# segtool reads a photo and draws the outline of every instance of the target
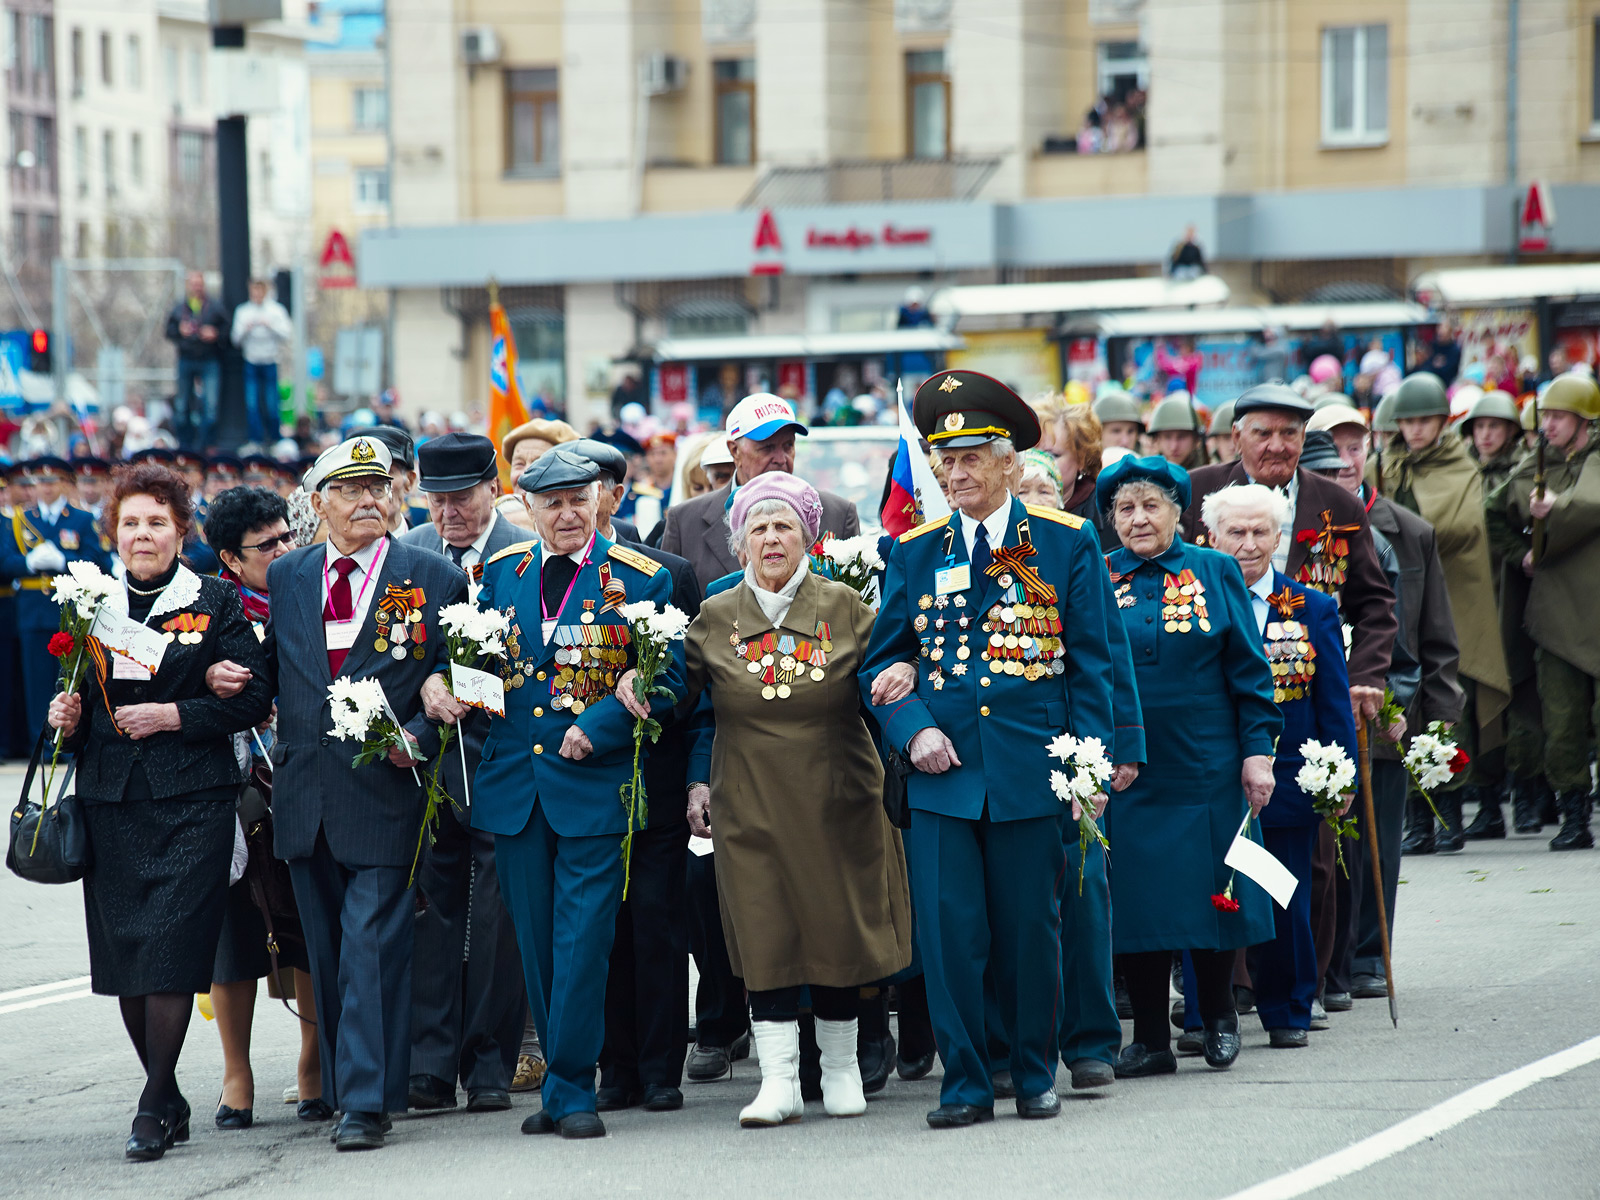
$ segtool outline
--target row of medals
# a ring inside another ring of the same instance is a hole
[[[413,610],[407,616],[404,621],[377,625],[378,636],[374,644],[374,649],[379,653],[389,653],[395,660],[403,660],[406,656],[407,625],[412,624],[420,624],[422,620],[421,610]],[[420,644],[413,646],[412,655],[417,660],[422,660],[426,654],[425,648]]]
[[[745,662],[747,673],[759,675],[774,667],[773,682],[763,685],[761,693],[763,700],[786,699],[792,695],[792,684],[804,678],[808,664],[810,680],[820,683],[825,679],[826,655],[832,651],[833,643],[829,638],[803,639],[810,642],[812,649],[805,661],[788,652],[798,648],[791,635],[785,635],[772,651],[763,651],[761,644],[754,639],[741,642],[736,625],[730,639],[736,660]]]
[[[1288,700],[1304,699],[1315,672],[1314,651],[1303,623],[1290,620],[1268,622],[1266,629],[1266,653],[1274,679],[1274,702],[1280,704]]]
[[[1169,633],[1188,633],[1197,625],[1202,632],[1209,632],[1212,627],[1208,617],[1203,585],[1197,580],[1181,583],[1175,582],[1175,577],[1169,576],[1163,595],[1162,617],[1164,630]]]
[[[991,673],[1020,676],[1030,681],[1064,673],[1064,649],[1058,635],[1063,631],[1057,606],[1028,603],[1010,574],[1000,575],[998,584],[1011,594],[988,610],[987,619],[979,627],[988,637],[979,659],[987,662]],[[945,685],[944,669],[956,676],[964,675],[972,652],[967,632],[958,633],[954,654],[958,661],[946,667],[943,663],[946,653],[944,629],[951,624],[965,631],[973,619],[963,611],[956,617],[946,617],[942,611],[930,622],[935,635],[923,639],[921,653],[932,665],[930,679],[937,691]],[[952,596],[924,596],[917,601],[920,608],[943,610],[951,604]],[[921,613],[912,622],[920,635],[931,627],[927,616]],[[964,610],[968,599],[963,592],[953,595],[955,609]]]

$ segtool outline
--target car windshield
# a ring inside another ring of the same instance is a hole
[[[881,528],[880,505],[890,462],[898,442],[898,432],[892,428],[868,427],[846,429],[814,429],[809,437],[796,438],[795,474],[819,489],[833,492],[847,499],[857,507],[863,532]]]

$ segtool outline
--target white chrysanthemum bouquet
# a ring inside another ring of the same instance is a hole
[[[1296,775],[1296,783],[1312,800],[1314,810],[1321,815],[1335,834],[1336,853],[1340,867],[1348,875],[1342,852],[1343,837],[1359,838],[1355,819],[1348,815],[1349,800],[1355,784],[1356,770],[1344,748],[1336,744],[1324,744],[1308,739],[1299,749],[1304,761]]]
[[[1056,797],[1064,803],[1071,803],[1079,831],[1080,854],[1079,895],[1082,891],[1088,849],[1092,841],[1109,852],[1109,844],[1095,818],[1093,798],[1105,792],[1114,770],[1100,739],[1091,737],[1079,739],[1063,733],[1052,739],[1047,746],[1048,753],[1062,763],[1065,769],[1053,769],[1050,775],[1050,786]]]
[[[651,600],[623,604],[618,611],[628,623],[635,655],[633,689],[635,700],[647,708],[652,698],[675,699],[670,689],[657,684],[656,680],[672,653],[672,643],[683,639],[689,623],[688,615],[670,603],[661,610]],[[621,801],[628,814],[628,830],[623,839],[622,850],[625,863],[624,899],[631,879],[631,851],[634,832],[643,829],[647,820],[647,800],[639,766],[645,736],[654,744],[659,738],[663,727],[654,717],[636,717],[634,725],[634,747],[631,776],[621,788]]]

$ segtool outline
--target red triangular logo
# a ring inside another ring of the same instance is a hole
[[[345,237],[339,230],[333,230],[329,234],[322,253],[320,265],[325,268],[336,263],[354,268],[353,257]]]
[[[783,248],[774,217],[770,209],[762,209],[755,234],[753,248],[757,251],[768,248],[774,249],[781,252]]]
[[[1526,226],[1535,224],[1547,226],[1551,223],[1544,212],[1543,190],[1538,183],[1531,185],[1525,198],[1521,219],[1522,225]]]

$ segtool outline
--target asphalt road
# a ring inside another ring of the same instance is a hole
[[[682,1112],[609,1114],[607,1140],[572,1143],[517,1132],[538,1099],[519,1095],[510,1114],[400,1117],[384,1151],[337,1155],[323,1126],[304,1126],[277,1097],[294,1076],[295,1022],[263,996],[256,1023],[257,1125],[247,1132],[218,1132],[207,1117],[218,1093],[221,1061],[216,1030],[196,1015],[180,1069],[180,1081],[196,1112],[193,1140],[154,1165],[125,1163],[122,1150],[142,1078],[111,998],[78,996],[86,982],[17,997],[16,990],[88,975],[79,888],[34,886],[0,873],[0,1196],[192,1197],[242,1195],[361,1198],[526,1196],[969,1197],[1029,1196],[1222,1198],[1263,1183],[1378,1134],[1482,1083],[1600,1035],[1600,853],[1550,854],[1543,839],[1515,838],[1452,856],[1405,860],[1396,933],[1401,1025],[1391,1029],[1384,1001],[1361,1001],[1301,1051],[1271,1051],[1255,1017],[1244,1017],[1245,1050],[1231,1072],[1210,1073],[1198,1059],[1183,1059],[1177,1076],[1119,1083],[1102,1093],[1070,1094],[1058,1121],[1022,1124],[1004,1104],[994,1124],[948,1133],[927,1130],[922,1114],[937,1103],[937,1075],[913,1085],[894,1079],[860,1120],[832,1121],[813,1104],[804,1123],[775,1130],[741,1131],[735,1118],[756,1087],[757,1067],[741,1062],[733,1082],[688,1087]],[[1600,1048],[1586,1064],[1544,1080],[1435,1135],[1384,1157],[1309,1194],[1367,1200],[1522,1195],[1551,1199],[1600,1196]]]

